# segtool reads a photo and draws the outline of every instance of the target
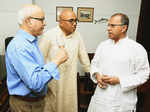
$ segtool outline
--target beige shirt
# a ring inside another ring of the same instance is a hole
[[[72,34],[66,37],[59,27],[57,27],[55,28],[50,30],[44,34],[39,43],[39,46],[44,56],[45,60],[46,63],[50,61],[54,57],[56,52],[59,48],[59,45],[64,45],[66,51],[67,51],[69,59],[68,57],[68,59],[65,63],[59,66],[60,76],[60,80],[57,81],[57,84],[55,80],[49,83],[49,88],[48,93],[51,92],[47,97],[47,99],[51,97],[49,96],[53,94],[53,96],[49,101],[53,102],[52,104],[47,104],[47,106],[53,105],[54,111],[56,106],[56,111],[53,112],[77,112],[77,68],[78,58],[85,72],[89,72],[90,70],[90,62],[85,48],[84,43],[81,36],[79,32],[75,32]],[[54,105],[54,100],[56,100],[56,104]],[[50,109],[49,112],[51,112]]]

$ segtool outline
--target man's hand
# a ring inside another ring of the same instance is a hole
[[[97,73],[94,73],[95,76],[98,83],[98,86],[101,88],[106,88],[107,86],[107,84],[103,82],[102,78],[103,80],[103,75],[100,75],[100,74],[96,72]]]
[[[67,53],[64,48],[59,48],[53,60],[51,61],[53,62],[58,66],[63,63],[68,59],[68,57]]]
[[[106,83],[112,85],[119,84],[120,83],[120,79],[118,77],[114,76],[103,75],[102,79],[104,83]]]

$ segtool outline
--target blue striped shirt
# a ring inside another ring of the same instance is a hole
[[[42,96],[46,95],[47,90],[48,82],[53,78],[57,80],[59,79],[59,73],[56,64],[52,63],[54,62],[49,62],[48,64],[44,64],[44,59],[38,47],[37,42],[37,38],[24,31],[20,29],[17,33],[14,39],[8,45],[5,57],[7,73],[7,82],[8,90],[10,95],[16,95],[27,96],[25,95],[34,96]]]

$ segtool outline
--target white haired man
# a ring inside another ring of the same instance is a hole
[[[18,16],[18,20],[20,28],[13,39],[9,44],[7,48],[6,55],[7,80],[8,92],[9,90],[10,98],[10,104],[11,112],[43,112],[44,104],[44,98],[47,92],[47,90],[48,82],[52,80],[53,78],[57,80],[59,79],[59,72],[57,68],[58,66],[67,60],[67,55],[66,51],[62,48],[58,49],[56,54],[49,64],[48,62],[45,66],[44,61],[44,59],[37,45],[37,36],[42,35],[45,24],[45,15],[43,11],[39,6],[29,4],[24,6],[21,10],[19,10]]]

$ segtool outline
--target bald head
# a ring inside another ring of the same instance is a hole
[[[71,16],[76,16],[74,12],[70,10],[63,10],[60,15],[59,18],[62,19],[67,19],[73,17]]]
[[[65,34],[65,35],[69,35],[73,33],[76,29],[77,23],[77,19],[76,15],[73,11],[69,10],[63,10],[60,15],[59,18],[59,25],[61,29]]]
[[[43,12],[43,10],[37,5],[29,4],[27,4],[23,6],[18,12],[18,22],[20,25],[24,23],[22,22],[27,18],[31,16],[33,16],[38,12]]]

